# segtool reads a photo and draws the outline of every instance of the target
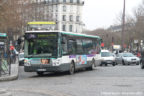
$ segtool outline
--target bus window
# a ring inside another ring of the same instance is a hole
[[[68,41],[67,43],[67,39],[68,38],[64,37],[62,39],[62,54],[64,55],[68,54],[68,50],[67,46],[69,45],[67,45]]]
[[[48,54],[52,56],[56,56],[57,54],[57,47],[56,43],[57,45],[57,40],[53,39],[54,40],[50,39],[30,39],[32,40],[28,40],[28,55],[35,55],[44,54]]]
[[[98,55],[101,51],[101,45],[100,40],[97,40],[97,46],[96,47],[97,53]]]
[[[91,50],[93,49],[93,45],[92,40],[83,40],[83,47],[86,54],[91,54]]]
[[[77,48],[76,53],[79,54],[83,54],[84,50],[83,49],[83,45],[82,40],[76,40]]]
[[[75,53],[76,49],[75,51],[76,47],[76,43],[75,40],[69,39],[68,42],[68,53],[71,54],[75,54],[76,52]]]

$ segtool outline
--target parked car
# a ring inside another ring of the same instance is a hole
[[[24,65],[24,53],[19,53],[18,59],[19,61],[19,65],[22,65],[20,66]]]
[[[137,57],[131,53],[125,52],[127,53],[119,53],[116,58],[116,63],[119,64],[127,65],[134,64],[139,65],[140,61],[140,58]]]
[[[101,62],[100,66],[105,65],[106,67],[109,63],[110,64],[114,66],[115,66],[115,55],[109,51],[107,50],[102,50],[101,53]]]

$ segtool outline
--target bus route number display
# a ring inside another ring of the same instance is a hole
[[[43,38],[56,38],[57,36],[57,34],[51,33],[47,34],[27,34],[25,35],[26,39],[30,39]]]

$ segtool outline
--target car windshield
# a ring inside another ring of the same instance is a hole
[[[113,56],[112,53],[108,52],[101,52],[101,56],[104,57],[108,57]]]
[[[136,57],[131,53],[123,53],[122,56],[125,57]]]

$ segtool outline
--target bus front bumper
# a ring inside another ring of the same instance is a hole
[[[70,67],[70,65],[68,64],[61,64],[63,65],[55,66],[46,66],[38,65],[28,66],[24,66],[24,71],[27,72],[61,72],[68,71]]]

